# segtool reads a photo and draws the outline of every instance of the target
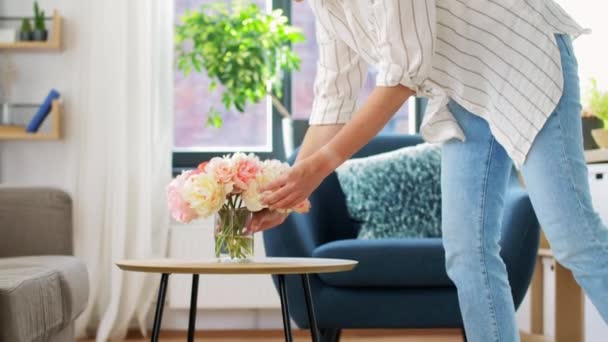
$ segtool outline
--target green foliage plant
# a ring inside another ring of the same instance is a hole
[[[591,86],[587,94],[587,110],[593,115],[597,117],[602,120],[604,125],[604,129],[608,129],[608,92],[599,90],[596,79],[591,79]]]
[[[288,18],[284,16],[282,10],[274,10],[269,13],[264,12],[255,3],[233,0],[228,7],[225,3],[203,4],[199,10],[187,11],[181,18],[181,23],[176,25],[175,42],[177,68],[187,76],[193,71],[200,73],[204,70],[211,81],[209,90],[214,91],[220,84],[222,89],[222,102],[226,109],[236,108],[240,112],[244,112],[246,105],[258,103],[269,95],[274,105],[284,117],[291,117],[279,100],[282,96],[282,83],[286,72],[298,70],[301,60],[292,49],[292,45],[305,40],[301,30],[288,24]],[[207,126],[220,127],[222,123],[220,114],[214,107],[208,112]]]
[[[35,30],[39,30],[43,31],[46,30],[45,17],[45,11],[40,9],[37,1],[35,1],[34,4],[34,26]]]
[[[32,28],[30,20],[27,18],[23,18],[22,21],[20,31],[23,32],[32,32]]]

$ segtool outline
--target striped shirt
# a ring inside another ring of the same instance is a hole
[[[563,91],[563,78],[560,55],[554,33],[569,34],[574,38],[587,31],[577,23],[553,0],[309,0],[316,18],[316,34],[319,47],[319,57],[314,89],[315,96],[309,125],[347,123],[355,111],[358,95],[367,74],[368,65],[377,69],[376,86],[404,85],[429,100],[421,126],[421,134],[427,142],[440,143],[452,138],[464,140],[465,136],[447,106],[450,98],[487,121],[495,138],[505,149],[518,168],[522,165],[535,137],[556,106]]]

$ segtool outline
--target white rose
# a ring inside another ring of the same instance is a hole
[[[207,217],[219,211],[226,199],[226,193],[223,185],[215,181],[214,177],[206,173],[200,173],[189,178],[184,186],[183,195],[184,198],[197,213],[201,217]]]

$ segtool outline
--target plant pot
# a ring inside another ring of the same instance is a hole
[[[303,141],[304,137],[309,126],[308,120],[293,120],[293,138],[294,146],[297,147],[301,145]]]
[[[48,36],[48,31],[46,30],[34,30],[33,33],[33,40],[36,41],[46,41]]]
[[[608,148],[608,129],[600,128],[596,129],[593,129],[591,132],[594,139],[597,144],[600,148]]]
[[[282,120],[282,126],[283,144],[285,157],[288,158],[291,156],[294,150],[293,135],[293,119],[283,117]]]
[[[305,134],[309,126],[308,120],[295,120],[288,118],[282,118],[283,141],[285,154],[286,158],[292,155],[296,147],[300,146],[303,140]]]
[[[598,147],[591,133],[592,130],[600,128],[603,128],[603,121],[596,117],[582,117],[582,129],[584,148],[586,150],[590,150],[597,149]]]
[[[19,37],[20,41],[31,41],[33,38],[33,32],[27,31],[20,31],[19,33]]]

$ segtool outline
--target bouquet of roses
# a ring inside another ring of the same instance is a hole
[[[275,160],[261,160],[253,154],[246,154],[238,152],[231,156],[215,157],[208,161],[200,164],[196,169],[183,172],[170,182],[167,188],[168,206],[172,217],[179,222],[188,223],[195,219],[208,217],[216,214],[215,232],[216,242],[216,257],[228,253],[231,259],[248,258],[253,252],[253,243],[251,237],[246,241],[247,227],[251,218],[251,213],[259,211],[267,207],[261,201],[262,193],[257,189],[275,180],[289,170],[289,164]],[[292,208],[275,210],[286,213],[291,212],[306,213],[310,207],[310,202],[306,200]]]

